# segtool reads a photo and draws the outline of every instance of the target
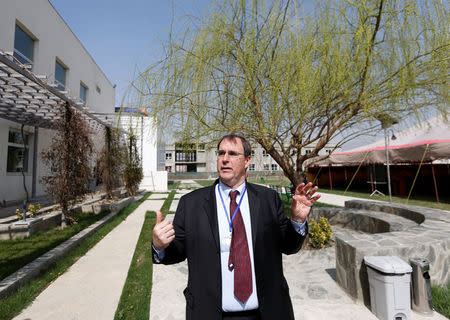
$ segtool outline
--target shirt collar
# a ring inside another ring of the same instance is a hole
[[[223,183],[219,179],[219,185],[218,183],[220,190],[218,190],[227,196],[225,197],[229,197],[229,193],[233,190],[231,188]],[[242,195],[244,189],[246,185],[246,181],[244,181],[241,185],[240,184],[236,190],[235,188],[235,190],[239,191],[239,195]]]

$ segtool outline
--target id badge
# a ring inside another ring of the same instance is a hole
[[[222,240],[222,251],[229,251],[230,249],[232,233],[228,233]]]

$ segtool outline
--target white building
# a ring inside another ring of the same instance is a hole
[[[167,191],[167,171],[164,171],[164,150],[157,138],[159,136],[157,126],[153,118],[141,114],[121,113],[120,116],[117,116],[117,120],[120,126],[124,131],[129,132],[131,127],[137,139],[136,145],[139,152],[143,170],[143,179],[140,185],[140,189],[145,189],[151,191]]]
[[[2,0],[0,7],[0,58],[10,57],[6,53],[12,53],[15,59],[14,64],[26,64],[34,77],[29,78],[23,76],[26,72],[22,74],[7,66],[6,62],[0,63],[0,201],[8,201],[24,199],[26,194],[23,186],[21,168],[25,170],[26,184],[29,195],[38,196],[46,193],[38,180],[47,172],[40,160],[40,152],[49,145],[53,131],[38,124],[33,126],[29,121],[20,121],[24,114],[29,116],[30,109],[35,108],[34,115],[40,115],[41,119],[54,117],[54,113],[48,108],[52,99],[58,100],[57,95],[52,96],[51,91],[42,89],[36,84],[43,83],[58,89],[71,100],[78,102],[88,113],[110,113],[114,112],[115,92],[114,87],[62,18],[48,0]],[[26,148],[23,147],[20,131],[22,122],[27,124],[24,128]],[[14,85],[13,76],[22,81],[20,86]]]

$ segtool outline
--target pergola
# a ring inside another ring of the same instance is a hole
[[[14,58],[12,54],[0,51],[0,117],[15,122],[35,128],[33,161],[32,172],[32,197],[35,197],[36,187],[36,174],[38,138],[38,128],[43,128],[52,129],[56,127],[56,122],[63,117],[65,108],[68,107],[79,111],[88,123],[94,132],[102,131],[106,127],[113,127],[112,118],[104,120],[89,112],[82,104],[67,96],[67,92],[58,90],[55,85],[46,82],[46,76],[36,75]]]
[[[49,84],[45,82],[46,76],[35,75],[25,66],[15,61],[13,56],[0,51],[0,117],[6,119],[23,124],[36,127],[49,128],[54,128],[55,121],[61,118],[61,109],[65,104],[69,104],[69,106],[82,112],[92,129],[99,130],[106,126],[111,128],[112,124],[100,119],[86,110],[82,103],[78,103],[67,96],[67,92],[58,90],[53,84]]]

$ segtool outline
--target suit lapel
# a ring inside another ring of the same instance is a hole
[[[211,186],[208,194],[206,200],[203,205],[203,209],[205,212],[208,218],[213,238],[218,252],[220,252],[219,237],[218,223],[217,216],[216,199],[215,194],[215,189],[218,182],[218,180],[216,180],[216,182]]]
[[[251,221],[252,235],[253,249],[255,250],[256,239],[258,223],[260,208],[260,203],[258,200],[258,193],[251,183],[247,183],[248,196],[250,213]]]

